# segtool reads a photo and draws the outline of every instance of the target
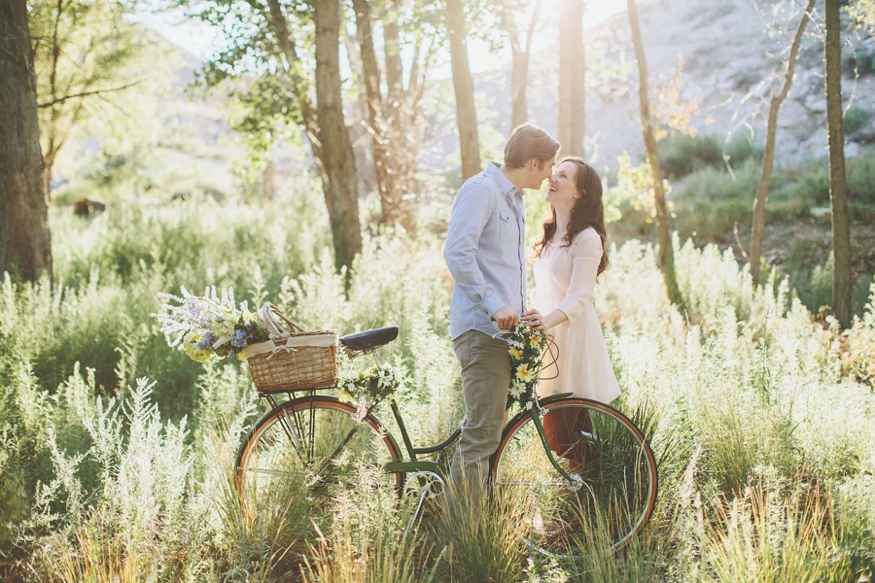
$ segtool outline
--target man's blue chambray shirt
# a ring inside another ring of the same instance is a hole
[[[466,181],[456,197],[452,210],[444,253],[444,258],[455,281],[450,310],[450,332],[453,339],[470,330],[478,330],[491,336],[499,332],[497,324],[490,318],[504,305],[521,315],[525,310],[526,284],[525,249],[525,221],[522,195],[502,172],[496,163],[490,162],[484,171]]]

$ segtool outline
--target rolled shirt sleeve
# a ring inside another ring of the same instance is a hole
[[[568,326],[575,322],[582,314],[587,304],[592,304],[595,300],[594,293],[597,273],[602,257],[602,246],[600,236],[593,230],[588,229],[578,235],[571,247],[572,263],[572,273],[566,295],[558,307],[568,318],[564,325]]]

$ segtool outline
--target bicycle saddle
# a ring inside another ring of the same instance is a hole
[[[344,336],[340,338],[341,344],[353,351],[360,352],[366,351],[386,344],[394,340],[398,335],[398,327],[388,327],[378,329],[370,330]]]

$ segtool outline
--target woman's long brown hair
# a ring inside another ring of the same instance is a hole
[[[563,239],[563,247],[568,247],[579,232],[591,227],[598,233],[601,239],[603,251],[602,257],[596,275],[602,274],[609,265],[606,229],[604,222],[604,207],[602,199],[603,190],[601,181],[595,170],[580,157],[566,157],[558,162],[573,162],[576,166],[575,186],[581,197],[577,200],[572,209],[567,231]],[[551,217],[543,221],[543,236],[535,242],[534,249],[536,256],[540,257],[546,244],[552,240],[556,233],[556,217],[555,208],[551,207]]]

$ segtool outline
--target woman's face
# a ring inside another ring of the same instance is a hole
[[[576,163],[569,161],[565,161],[558,166],[549,181],[546,197],[546,201],[550,203],[556,208],[562,210],[570,210],[581,196],[576,187],[576,176],[578,169]]]

